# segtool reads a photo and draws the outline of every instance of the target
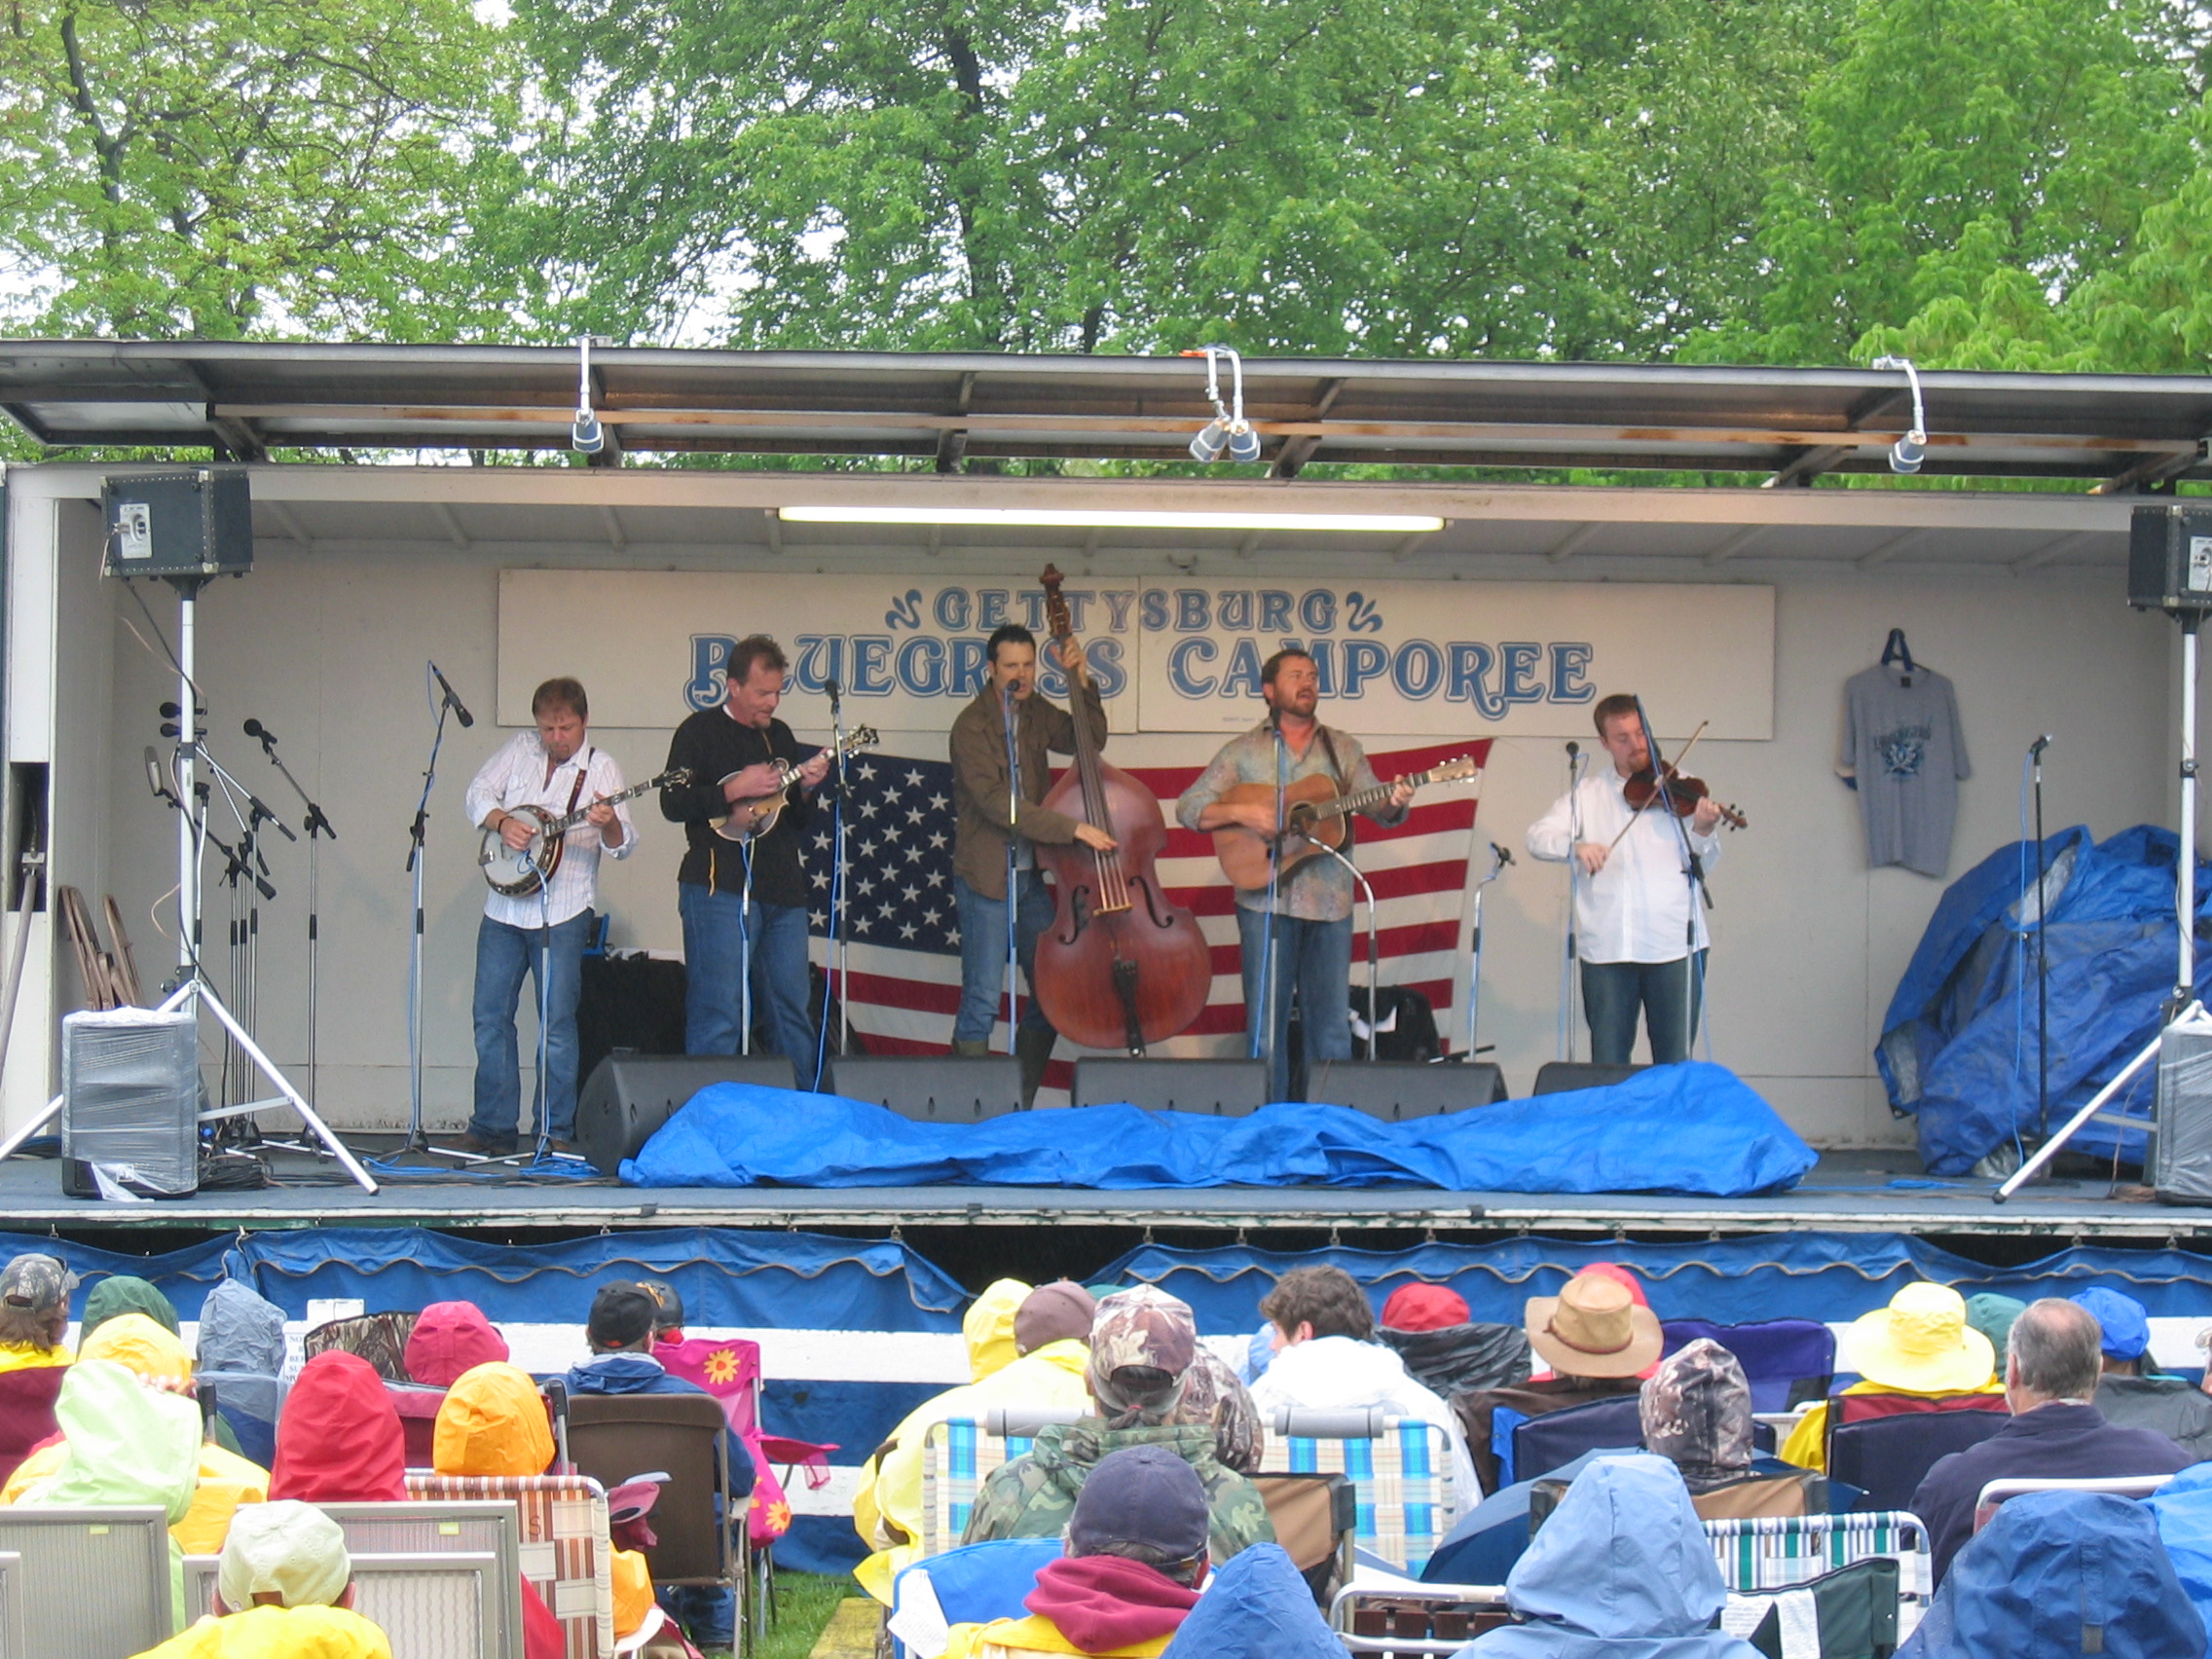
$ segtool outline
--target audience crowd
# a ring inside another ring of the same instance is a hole
[[[1525,1304],[1519,1324],[1481,1323],[1449,1285],[1400,1283],[1381,1302],[1332,1265],[1292,1268],[1265,1295],[1256,1337],[1204,1341],[1190,1306],[1154,1286],[993,1283],[963,1321],[970,1379],[912,1410],[862,1465],[853,1521],[868,1555],[854,1574],[917,1659],[1014,1659],[1037,1653],[1179,1659],[1317,1659],[1346,1650],[1321,1615],[1343,1563],[1277,1526],[1263,1489],[1271,1436],[1345,1433],[1313,1423],[1400,1419],[1431,1424],[1458,1520],[1416,1582],[1364,1561],[1351,1582],[1413,1595],[1438,1585],[1501,1586],[1505,1621],[1466,1643],[1478,1655],[1733,1659],[1772,1649],[1730,1601],[1706,1523],[1868,1508],[1870,1475],[1837,1449],[1865,1422],[1896,1424],[1889,1499],[1925,1523],[1936,1592],[1906,1659],[2007,1653],[2203,1654],[2212,1573],[2212,1392],[2157,1367],[2145,1307],[2109,1287],[2029,1303],[1915,1280],[1839,1333],[1829,1376],[1777,1377],[1751,1327],[1666,1328],[1634,1272],[1597,1263]],[[561,1468],[552,1399],[699,1392],[670,1366],[687,1350],[681,1297],[665,1283],[601,1284],[583,1321],[585,1360],[535,1378],[473,1304],[438,1302],[400,1327],[382,1314],[314,1333],[304,1364],[288,1357],[282,1312],[236,1279],[208,1292],[189,1349],[175,1309],[154,1284],[111,1274],[89,1290],[69,1346],[74,1276],[55,1258],[25,1254],[0,1268],[0,1373],[60,1372],[8,1382],[50,1397],[52,1434],[18,1448],[0,1504],[153,1507],[168,1517],[175,1634],[158,1659],[293,1654],[389,1656],[386,1635],[356,1610],[344,1533],[316,1505],[387,1502]],[[655,1590],[627,1517],[610,1541],[617,1651],[678,1656],[729,1635],[728,1599],[688,1586]],[[941,1422],[993,1419],[1029,1448],[982,1475],[959,1537],[923,1553],[931,1434]],[[522,1586],[527,1659],[563,1654],[563,1627],[527,1578]],[[185,1627],[184,1556],[219,1556],[213,1611]],[[756,1473],[734,1431],[726,1506],[745,1500]],[[401,1404],[430,1426],[423,1467],[411,1467]],[[1529,1425],[1581,1408],[1550,1441],[1530,1441]],[[1991,1482],[2076,1483],[1988,1497]],[[2083,1484],[2136,1482],[2141,1497]]]

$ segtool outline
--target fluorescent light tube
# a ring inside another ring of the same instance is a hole
[[[1201,511],[799,505],[778,508],[779,517],[786,522],[882,525],[1242,531],[1309,531],[1396,535],[1437,532],[1444,527],[1445,519],[1431,515],[1359,513]]]

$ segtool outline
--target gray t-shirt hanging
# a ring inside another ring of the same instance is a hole
[[[1872,667],[1851,678],[1845,688],[1846,718],[1839,771],[1855,778],[1866,832],[1870,867],[1898,864],[1936,878],[1946,874],[1959,782],[1971,775],[1951,682],[1931,670],[1893,665]]]

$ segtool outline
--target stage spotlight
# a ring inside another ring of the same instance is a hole
[[[578,338],[579,355],[579,390],[577,407],[571,430],[571,446],[573,450],[588,455],[597,454],[605,447],[605,433],[592,406],[589,359],[592,337],[586,336]]]
[[[1244,415],[1240,356],[1235,350],[1218,345],[1181,352],[1188,357],[1203,356],[1207,363],[1207,394],[1216,414],[1194,437],[1188,447],[1194,459],[1203,463],[1212,463],[1226,452],[1234,461],[1255,462],[1261,455],[1261,438]],[[1232,398],[1225,405],[1218,383],[1218,359],[1225,355],[1231,362],[1233,376]]]
[[[1902,371],[1908,377],[1913,398],[1913,419],[1909,430],[1891,447],[1890,464],[1894,472],[1908,475],[1918,473],[1925,459],[1928,437],[1922,390],[1915,366],[1907,357],[1884,356],[1876,359],[1872,367],[1881,370]]]

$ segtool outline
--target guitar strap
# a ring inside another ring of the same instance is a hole
[[[574,813],[588,776],[589,766],[595,755],[595,750],[587,749],[577,774],[568,805],[561,816],[566,817]]]
[[[1317,722],[1317,727],[1337,793],[1341,796],[1351,793],[1346,777],[1328,727]],[[1356,844],[1357,832],[1356,814],[1347,813],[1342,818],[1345,825],[1344,850],[1347,852]]]

